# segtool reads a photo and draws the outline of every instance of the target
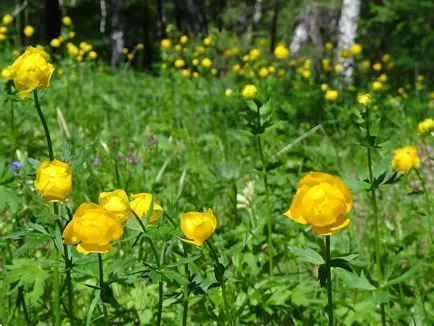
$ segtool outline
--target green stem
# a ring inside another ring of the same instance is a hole
[[[43,113],[40,106],[39,101],[37,90],[34,90],[34,98],[35,106],[38,112],[39,117],[43,126],[44,131],[47,143],[50,161],[54,160],[53,148],[50,133]]]
[[[59,271],[57,267],[55,267],[54,271],[53,280],[54,296],[53,300],[54,308],[53,306],[54,319],[54,323],[56,326],[60,326],[61,325],[60,306],[60,278]]]
[[[376,189],[374,183],[374,179],[372,169],[372,165],[371,148],[369,144],[367,147],[368,165],[370,186],[371,198],[371,204],[373,208],[374,212],[374,224],[375,240],[376,262],[376,268],[378,284],[378,288],[381,288],[383,281],[383,275],[381,263],[380,239],[379,228],[378,208],[377,204],[376,195]],[[370,130],[370,109],[371,108],[367,107],[366,127],[367,137],[369,138],[371,137]],[[381,312],[382,325],[385,326],[386,324],[385,312],[385,308],[384,304],[380,304]]]
[[[331,236],[327,235],[325,240],[326,244],[326,259],[327,281],[327,285],[328,303],[327,310],[329,321],[329,326],[334,326],[333,307],[332,286],[331,268],[330,241],[330,237]]]
[[[237,187],[236,180],[233,180],[232,182],[233,200],[233,208],[234,220],[237,226],[239,223],[239,221],[237,207],[237,198],[238,192]]]
[[[70,321],[71,326],[75,325],[74,324],[74,316],[73,295],[73,291],[71,275],[72,265],[72,260],[70,257],[69,258],[67,245],[63,244],[64,255],[65,269],[66,276],[65,277],[65,281],[67,285],[68,299],[68,305],[69,311],[68,313]]]
[[[427,209],[428,215],[427,213],[428,221],[428,234],[430,242],[433,243],[433,237],[432,232],[433,234],[432,217],[431,211],[432,207],[432,204],[430,199],[428,190],[426,186],[425,180],[424,180],[419,172],[415,167],[414,170],[416,173],[421,183],[425,198],[425,204],[427,205]]]
[[[188,288],[189,288],[189,284],[190,283],[186,282],[183,287],[183,315],[182,326],[186,326],[187,325],[188,317],[189,295]],[[189,278],[189,274],[188,263],[184,263],[184,270],[185,276],[188,280]],[[188,256],[186,247],[184,243],[183,242],[183,247],[184,255],[187,259]]]
[[[225,283],[224,276],[223,279],[221,283],[222,293],[224,303],[226,312],[229,319],[229,325],[233,325],[232,311],[231,310],[227,296],[226,288]],[[206,241],[207,244],[210,250],[211,255],[213,258],[216,264],[220,264],[219,260],[214,247],[213,246],[211,241]]]
[[[267,221],[268,248],[269,258],[269,275],[272,276],[273,272],[273,255],[272,234],[272,225],[271,206],[270,201],[268,181],[268,177],[266,168],[267,166],[263,151],[260,135],[257,135],[256,138],[262,165],[262,174],[265,190],[266,199]]]
[[[98,257],[99,273],[99,285],[101,293],[104,291],[104,284],[103,269],[103,265],[102,254],[100,253],[98,253]],[[103,307],[104,321],[104,325],[106,326],[110,325],[109,324],[108,314],[106,306],[104,302],[102,302]]]
[[[154,256],[158,271],[160,272],[161,270],[161,265],[159,257],[155,247],[152,241],[147,235],[147,230],[141,219],[136,213],[136,212],[132,210],[132,213],[136,219],[139,224],[152,251]],[[159,282],[159,300],[158,307],[157,320],[156,325],[160,326],[161,325],[163,306],[163,282],[161,279]]]

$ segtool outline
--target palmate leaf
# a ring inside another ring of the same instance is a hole
[[[368,291],[372,291],[376,289],[376,287],[372,285],[366,277],[363,271],[361,272],[360,276],[355,273],[352,273],[347,271],[343,269],[337,269],[339,277],[341,278],[344,284],[350,288],[364,290]]]
[[[311,263],[316,265],[320,265],[325,264],[323,257],[314,250],[309,248],[307,249],[302,249],[294,247],[288,246],[288,250],[289,249],[291,253],[295,255],[297,260],[303,262]]]

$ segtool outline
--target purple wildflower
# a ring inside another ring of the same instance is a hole
[[[92,162],[94,166],[95,165],[100,165],[101,164],[101,160],[97,157],[95,157]]]
[[[138,160],[135,154],[133,153],[129,153],[128,155],[128,159],[130,163],[135,165],[138,164]]]
[[[23,167],[24,165],[24,163],[19,161],[15,161],[11,163],[11,167],[13,170],[17,170]]]

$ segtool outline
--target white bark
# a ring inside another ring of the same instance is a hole
[[[309,34],[308,31],[308,25],[305,19],[302,19],[295,29],[295,32],[289,48],[292,55],[296,55],[299,51],[301,47],[302,43],[306,42],[308,39]]]
[[[254,11],[252,19],[253,20],[253,24],[256,25],[258,24],[262,16],[262,0],[256,0],[256,3],[254,7]]]
[[[345,49],[349,49],[356,39],[358,26],[359,25],[361,0],[344,0],[342,5],[341,16],[339,21],[338,30],[338,43],[336,56],[338,59],[338,63],[342,64],[344,68],[344,80],[346,84],[351,84],[352,80],[353,68],[352,69],[353,60],[351,56],[345,59],[340,57],[341,51]]]
[[[105,0],[100,0],[101,19],[100,22],[100,32],[101,34],[105,34],[106,29],[107,13],[107,9]]]
[[[124,34],[122,26],[121,17],[121,12],[120,14],[122,4],[122,0],[112,0],[112,9],[113,9],[111,21],[112,23],[112,31],[111,35],[112,45],[112,50],[111,65],[113,69],[118,67],[122,52],[125,43],[124,38]]]

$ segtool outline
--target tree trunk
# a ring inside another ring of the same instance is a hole
[[[277,28],[278,16],[280,8],[280,0],[275,0],[274,6],[273,9],[273,16],[272,21],[270,35],[271,33],[270,52],[272,53],[274,50],[276,44],[277,32]]]
[[[104,35],[106,31],[107,17],[107,7],[106,0],[100,0],[100,9],[101,13],[100,24],[100,33]]]
[[[345,59],[341,58],[340,54],[342,50],[350,48],[354,42],[357,36],[357,31],[359,23],[360,16],[360,12],[361,0],[344,0],[342,6],[341,12],[341,16],[339,20],[338,31],[338,43],[336,56],[339,60],[337,62],[343,65],[344,69],[344,80],[346,84],[351,84],[352,80],[353,66],[352,68],[353,60],[351,56]]]
[[[159,37],[161,39],[165,38],[167,37],[166,28],[166,19],[164,15],[163,6],[163,0],[157,0],[157,9],[159,21],[158,23]]]
[[[112,31],[111,35],[112,45],[112,51],[111,64],[112,68],[118,69],[123,47],[125,43],[124,39],[123,24],[121,14],[122,0],[111,0],[112,6],[112,12],[111,21]]]
[[[207,21],[204,10],[202,0],[175,0],[176,20],[177,25],[179,30],[184,34],[193,35],[197,34],[206,35],[208,31],[207,28]]]
[[[299,52],[302,44],[308,40],[309,33],[308,30],[308,26],[306,16],[303,16],[300,20],[296,26],[293,38],[290,45],[290,51],[292,55],[297,55]]]
[[[151,39],[151,35],[153,35],[153,20],[151,16],[148,0],[144,0],[143,9],[143,38],[144,48],[141,52],[143,55],[143,62],[146,70],[152,70],[153,52],[153,43]]]
[[[45,14],[46,28],[46,32],[47,42],[49,43],[52,39],[56,38],[60,35],[61,31],[61,21],[62,19],[61,14],[61,10],[60,5],[58,0],[45,0]]]

